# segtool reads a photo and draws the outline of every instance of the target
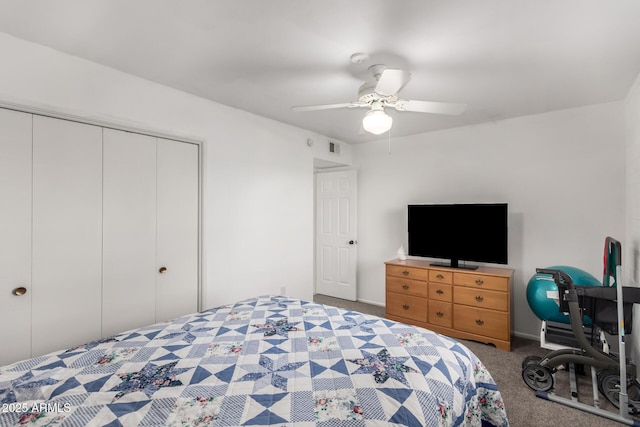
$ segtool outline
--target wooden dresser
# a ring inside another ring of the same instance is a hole
[[[408,260],[402,261],[396,260],[386,262],[386,318],[423,327],[448,336],[493,344],[498,348],[511,351],[510,292],[513,270],[504,268],[480,267],[476,270],[469,270],[431,266],[430,261]]]

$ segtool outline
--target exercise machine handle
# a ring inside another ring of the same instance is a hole
[[[622,252],[621,243],[617,240],[611,237],[607,237],[605,240],[605,250],[608,251],[609,256],[613,256],[613,261],[615,266],[621,266],[621,262]]]
[[[547,274],[552,275],[556,284],[566,283],[571,290],[575,287],[573,282],[570,276],[566,273],[560,270],[554,269],[536,268],[536,272],[540,274]]]

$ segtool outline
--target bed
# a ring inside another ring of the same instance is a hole
[[[0,426],[28,425],[95,426],[226,426],[253,425],[302,426],[378,426],[509,425],[499,390],[480,360],[459,342],[423,329],[365,314],[286,297],[263,296],[127,332],[74,348],[0,367]]]

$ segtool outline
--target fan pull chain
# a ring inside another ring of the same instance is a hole
[[[388,132],[388,154],[391,154],[391,128]]]

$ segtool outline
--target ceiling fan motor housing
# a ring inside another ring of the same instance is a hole
[[[383,101],[390,103],[390,102],[394,102],[397,100],[397,96],[383,96],[375,92],[377,81],[372,81],[370,82],[366,82],[359,87],[358,94],[358,101],[362,103],[370,104],[374,102]]]

